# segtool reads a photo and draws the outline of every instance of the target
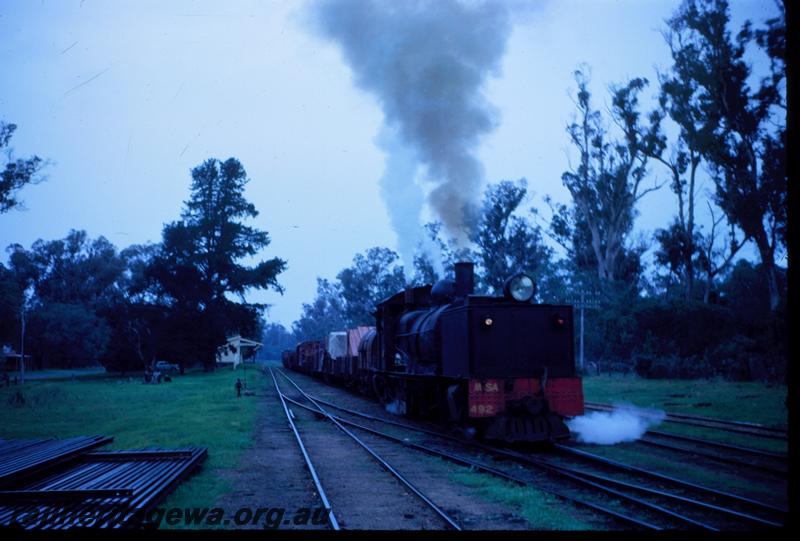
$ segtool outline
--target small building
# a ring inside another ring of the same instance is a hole
[[[217,354],[217,364],[222,365],[230,366],[235,369],[241,363],[254,363],[258,349],[262,347],[262,343],[244,338],[239,335],[229,337],[226,345],[221,347]]]
[[[3,345],[0,351],[0,361],[2,364],[0,370],[8,372],[20,371],[21,359],[21,355],[8,345]],[[26,364],[25,367],[28,370],[32,369],[31,363],[32,357],[26,354],[25,359]]]

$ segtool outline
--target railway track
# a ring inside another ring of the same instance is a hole
[[[440,449],[420,444],[340,417],[327,414],[343,424],[421,452],[447,460],[454,463],[474,469],[522,486],[530,486],[529,482],[516,475],[501,470],[466,456],[456,454]],[[285,373],[281,372],[283,376],[303,394],[308,400],[364,418],[371,420],[440,438],[449,439],[459,444],[465,443],[457,438],[437,432],[409,426],[405,424],[378,418],[365,413],[347,409],[316,397],[312,397],[306,393],[290,378]],[[660,530],[661,528],[638,518],[618,512],[610,508],[554,490],[549,490],[551,494],[607,515],[617,520],[631,524],[645,529]],[[319,409],[286,397],[287,401],[296,406],[326,417]]]
[[[555,444],[555,449],[559,455],[590,465],[594,470],[583,470],[582,475],[587,475],[591,478],[606,478],[605,472],[611,471],[618,474],[618,478],[606,480],[617,486],[639,492],[648,492],[653,496],[670,500],[682,506],[686,504],[697,509],[720,516],[723,524],[735,525],[740,522],[757,527],[781,527],[786,520],[787,510],[756,499],[702,485],[652,470],[635,466],[581,450],[567,445]],[[649,489],[652,485],[671,487],[669,493],[662,489]]]
[[[584,491],[602,492],[608,497],[644,511],[649,518],[638,517],[599,505],[589,500],[559,491],[549,490],[560,497],[581,505],[595,506],[594,510],[637,527],[660,530],[659,520],[669,528],[679,526],[714,531],[720,528],[700,518],[694,518],[682,510],[692,509],[696,517],[698,511],[724,517],[716,522],[724,527],[736,526],[757,527],[776,527],[781,525],[781,521],[768,519],[750,512],[753,507],[763,512],[781,513],[781,510],[751,499],[675,479],[669,480],[685,489],[691,488],[714,498],[726,498],[740,506],[746,506],[745,510],[728,507],[684,495],[677,491],[669,492],[653,486],[610,477],[605,474],[586,470],[510,450],[490,446],[430,430],[348,409],[324,400],[308,395],[309,399],[345,413],[387,425],[395,426],[457,445],[459,450],[470,448],[497,459],[511,460],[539,470],[575,485],[581,486]],[[470,457],[440,449],[423,446],[417,450],[431,454],[437,454],[441,457],[517,483],[530,483],[509,472],[485,465]],[[605,463],[603,467],[621,469],[630,474],[634,468],[620,463],[615,464]],[[645,476],[663,483],[666,477],[653,471],[653,475]],[[571,453],[572,449],[567,450],[557,448],[562,455]],[[358,424],[360,430],[375,430]],[[644,475],[645,470],[638,468],[637,475]],[[296,385],[286,374],[281,371],[284,377]],[[352,422],[340,418],[340,422]],[[589,458],[582,456],[584,462]],[[676,506],[682,511],[674,510]]]
[[[775,476],[784,477],[788,474],[788,455],[784,452],[771,451],[676,433],[651,429],[646,432],[645,436],[638,440],[637,443],[670,451],[700,457]],[[589,402],[587,408],[597,411],[613,411],[611,406]],[[735,428],[742,426],[754,426],[760,429],[765,427],[751,423],[737,422],[732,422]],[[704,421],[711,418],[703,417],[697,417]]]
[[[788,455],[733,445],[725,444],[699,438],[687,437],[664,432],[650,430],[638,442],[642,444],[672,451],[710,459],[715,461],[782,477],[788,475]],[[688,443],[689,447],[684,445]]]
[[[311,476],[324,509],[326,510],[330,527],[336,531],[340,530],[338,522],[333,512],[325,491],[317,474],[316,469],[307,451],[302,438],[294,422],[294,418],[286,404],[285,397],[281,392],[274,374],[270,367],[269,372],[272,378],[275,389],[281,403],[284,414],[302,453],[306,466]]]
[[[730,421],[701,416],[678,413],[667,413],[663,422],[706,428],[716,429],[728,432],[764,438],[780,440],[787,440],[788,434],[785,429],[763,425],[755,423],[740,421]],[[614,411],[615,407],[609,404],[590,402],[585,402],[586,409],[596,411]]]
[[[305,393],[287,377],[301,395],[313,405],[307,408],[313,413],[323,416],[360,447],[385,470],[388,472],[421,501],[428,508],[441,519],[446,528],[458,531],[462,529],[458,522],[418,488],[404,475],[393,466],[361,438],[349,429],[337,417],[332,415],[316,400]],[[270,370],[276,390],[284,406],[287,417],[291,419],[293,415],[286,405],[287,400],[296,406],[300,403],[283,393],[271,368]],[[310,465],[310,459],[305,449],[303,452],[308,464]],[[330,505],[325,497],[326,508],[330,510]],[[299,432],[295,432],[297,436],[299,440]],[[322,484],[317,484],[319,490]],[[315,473],[316,482],[318,478]],[[333,516],[332,511],[329,516]],[[278,371],[284,375],[282,371]]]
[[[731,451],[757,457],[780,460],[784,463],[788,462],[788,456],[786,453],[776,452],[742,446],[700,438],[678,434],[654,430],[648,430],[646,434],[673,440],[699,444],[703,446],[710,447],[727,451]]]

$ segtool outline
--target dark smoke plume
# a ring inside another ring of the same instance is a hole
[[[435,185],[428,195],[429,202],[450,235],[463,246],[474,224],[475,211],[483,180],[483,167],[474,155],[481,136],[491,131],[497,123],[497,114],[481,92],[488,75],[496,74],[512,27],[505,4],[498,2],[459,2],[452,0],[320,0],[313,4],[314,21],[321,35],[338,43],[359,87],[376,96],[382,108],[387,126],[424,166],[426,179]],[[406,208],[403,202],[418,201],[418,197],[405,197],[395,190],[419,190],[414,178],[390,179],[393,168],[387,167],[382,186],[394,225],[402,215],[407,220],[418,220],[411,226],[419,230],[419,209]],[[407,233],[394,227],[401,238]]]

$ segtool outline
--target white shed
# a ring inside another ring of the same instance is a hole
[[[217,363],[226,365],[230,365],[235,369],[240,363],[247,362],[254,362],[256,352],[264,344],[244,338],[238,335],[229,337],[226,346],[221,347],[217,355]]]

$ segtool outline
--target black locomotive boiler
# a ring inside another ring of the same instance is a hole
[[[331,334],[325,342],[305,342],[284,355],[284,364],[298,370],[336,380],[376,396],[393,412],[452,423],[488,439],[532,442],[565,438],[570,435],[563,418],[583,414],[582,380],[575,374],[572,307],[567,305],[534,304],[535,282],[520,272],[506,280],[503,296],[480,296],[473,293],[474,277],[472,263],[455,263],[455,280],[441,280],[434,285],[409,288],[383,301],[376,307],[374,330],[359,327],[356,341],[353,329]]]

